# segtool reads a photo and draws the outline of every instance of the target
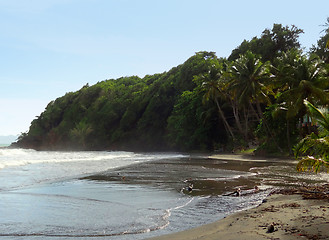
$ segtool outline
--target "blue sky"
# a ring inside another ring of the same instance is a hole
[[[245,39],[249,40],[255,36],[259,36],[265,28],[272,28],[274,22],[289,25],[293,24],[305,31],[299,42],[307,49],[318,40],[329,13],[329,0],[300,1],[288,0],[264,1],[178,0],[0,0],[0,87],[0,135],[18,134],[27,131],[31,121],[43,111],[47,103],[68,92],[77,90],[87,83],[91,85],[103,80],[125,76],[136,75],[141,76],[164,72],[182,63],[197,51],[215,51],[219,57],[226,57]]]

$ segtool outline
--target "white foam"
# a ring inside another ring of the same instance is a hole
[[[96,152],[85,151],[79,152],[71,152],[49,151],[38,151],[27,149],[0,149],[0,168],[8,167],[13,166],[21,166],[30,164],[47,163],[79,162],[94,161],[109,161],[120,160],[121,163],[126,162],[127,164],[157,159],[168,158],[174,158],[181,157],[184,155],[178,154],[138,154],[131,152],[121,152],[123,151],[111,152],[102,151]],[[120,163],[119,166],[123,166]]]
[[[47,181],[54,181],[91,174],[129,165],[147,161],[171,158],[178,158],[184,156],[176,153],[165,153],[161,154],[153,153],[146,154],[129,152],[90,151],[72,152],[48,151],[39,151],[23,149],[0,149],[0,189],[18,188],[37,183],[41,183]]]

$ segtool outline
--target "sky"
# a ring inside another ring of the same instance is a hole
[[[31,121],[41,114],[49,102],[69,92],[78,90],[87,83],[91,85],[106,79],[114,79],[124,76],[136,75],[143,77],[148,74],[162,73],[182,63],[199,51],[214,51],[218,57],[228,57],[233,49],[240,45],[244,39],[249,40],[255,36],[260,36],[265,28],[271,29],[274,23],[279,23],[285,26],[294,24],[305,31],[299,39],[306,51],[320,38],[329,13],[329,0],[323,0],[288,0],[265,1],[261,0],[237,0],[233,1],[211,0],[12,0],[0,0],[0,135],[15,135],[28,131]]]

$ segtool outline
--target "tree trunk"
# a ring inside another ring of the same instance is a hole
[[[286,132],[287,136],[287,142],[289,151],[289,155],[292,155],[293,154],[291,145],[290,134],[290,124],[289,124],[290,122],[288,118],[286,123],[287,125],[286,129],[287,127],[287,134]]]
[[[259,117],[259,118],[263,120],[263,123],[268,134],[272,138],[274,143],[277,147],[280,152],[283,153],[283,150],[282,149],[277,142],[274,135],[273,135],[271,130],[268,125],[266,120],[263,116],[263,113],[260,106],[260,103],[257,98],[256,101],[256,105]]]
[[[260,101],[259,103],[258,99],[256,99],[256,105],[258,113],[259,118],[262,119],[263,117],[263,113],[260,106]]]
[[[237,127],[241,135],[245,137],[245,136],[240,120],[238,107],[236,103],[237,102],[231,99],[231,103],[234,117],[236,124]]]
[[[245,106],[244,108],[244,113],[245,125],[244,132],[247,143],[249,144],[249,141],[248,143],[249,139],[249,109],[246,110]]]
[[[260,118],[256,111],[254,107],[251,103],[250,101],[250,107],[252,111],[258,122],[260,122]]]
[[[219,104],[217,99],[215,97],[215,101],[218,108],[218,113],[219,111],[220,116],[222,119],[224,123],[224,126],[227,132],[229,132],[229,133],[235,141],[235,137],[230,126],[229,125],[221,108]]]
[[[311,129],[311,125],[310,118],[308,115],[306,115],[307,119],[307,125],[308,135],[310,135],[312,131]]]

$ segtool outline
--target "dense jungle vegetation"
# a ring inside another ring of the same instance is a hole
[[[32,122],[29,131],[20,135],[17,145],[21,147],[28,147],[38,149],[123,150],[146,151],[161,151],[166,150],[189,151],[211,150],[228,151],[257,147],[256,152],[260,154],[277,153],[292,153],[293,146],[310,133],[317,134],[317,127],[311,119],[305,100],[314,106],[328,107],[329,100],[329,53],[327,47],[329,36],[329,17],[318,42],[307,52],[301,48],[299,37],[304,31],[294,26],[273,25],[272,29],[265,29],[260,35],[249,40],[245,40],[234,50],[228,58],[217,57],[214,52],[198,52],[181,65],[161,74],[148,75],[142,78],[134,76],[106,80],[91,86],[87,84],[77,91],[68,93],[49,103],[44,112]]]

